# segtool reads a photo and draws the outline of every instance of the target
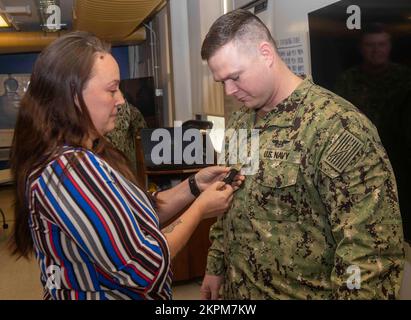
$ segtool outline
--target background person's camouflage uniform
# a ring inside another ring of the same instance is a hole
[[[376,74],[370,74],[363,71],[361,66],[356,66],[349,69],[343,73],[337,80],[334,92],[341,96],[353,104],[367,116],[378,129],[383,142],[386,135],[391,133],[386,131],[390,128],[386,128],[386,123],[390,124],[390,120],[399,120],[392,117],[398,115],[403,107],[411,88],[411,71],[408,67],[398,64],[390,63],[384,71]]]
[[[411,145],[411,135],[410,131],[411,115],[411,69],[406,66],[390,63],[384,71],[375,74],[371,74],[363,71],[362,66],[356,66],[349,69],[342,74],[338,80],[334,91],[352,103],[362,111],[374,124],[378,130],[382,142],[388,154],[395,173],[398,187],[401,212],[406,233],[406,239],[411,240],[411,227],[407,225],[411,223],[411,204],[408,198],[411,191],[409,183],[411,179],[411,161],[408,156]]]
[[[247,177],[242,188],[236,193],[232,209],[212,227],[210,235],[212,242],[208,257],[207,274],[224,276],[223,298],[228,299],[294,299],[394,298],[398,297],[403,267],[403,235],[395,180],[391,166],[373,125],[351,104],[307,79],[295,90],[291,96],[269,113],[255,127],[260,129],[260,165],[257,175]],[[244,108],[232,116],[227,127],[237,130],[254,127],[255,112]],[[361,269],[361,290],[348,290],[347,281],[351,275],[346,271],[351,265]]]
[[[108,133],[106,136],[110,142],[127,156],[130,161],[132,165],[134,170],[136,169],[136,137],[138,130],[142,128],[146,128],[146,123],[143,116],[139,110],[135,107],[131,105],[127,102],[123,105],[122,105],[117,115],[115,129]]]

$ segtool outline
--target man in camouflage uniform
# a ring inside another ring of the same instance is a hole
[[[374,126],[349,102],[316,85],[309,79],[302,80],[293,74],[280,59],[269,31],[257,17],[245,10],[236,10],[221,17],[214,23],[204,41],[201,56],[207,61],[215,80],[223,83],[226,93],[235,97],[244,104],[243,108],[233,114],[226,127],[230,129],[260,129],[259,163],[257,174],[247,177],[241,189],[236,193],[232,207],[226,215],[219,219],[210,232],[211,245],[208,256],[206,275],[201,289],[203,299],[218,299],[219,288],[223,285],[223,299],[392,299],[398,297],[402,275],[404,254],[402,227],[395,180],[391,166]]]
[[[400,109],[404,107],[404,103],[410,90],[411,78],[411,71],[409,67],[392,62],[390,57],[392,47],[391,36],[386,30],[383,24],[376,23],[366,25],[361,31],[362,33],[359,43],[360,52],[363,59],[362,64],[350,68],[341,74],[338,78],[334,91],[341,96],[352,103],[364,113],[379,130],[380,135],[384,134],[386,129],[383,125],[387,123],[387,116],[390,120],[392,114],[398,114]]]
[[[411,137],[409,133],[411,118],[411,71],[409,67],[392,62],[390,56],[392,44],[390,35],[382,24],[373,23],[363,27],[359,47],[363,60],[361,65],[352,67],[340,75],[335,86],[335,92],[355,105],[371,120],[378,130],[382,142],[390,158],[396,177],[398,187],[400,204],[404,227],[411,223],[411,204],[408,198],[411,191],[409,184],[411,177],[411,162],[409,157],[404,156],[411,145]],[[409,226],[405,236],[411,242],[411,231]]]
[[[115,129],[108,133],[106,136],[111,143],[118,149],[126,155],[134,169],[136,169],[136,136],[139,129],[148,127],[147,126],[143,116],[139,110],[126,101],[120,108],[117,115]]]

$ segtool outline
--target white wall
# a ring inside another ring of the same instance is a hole
[[[206,62],[201,59],[201,47],[204,39],[214,21],[224,13],[224,1],[220,0],[210,0],[206,1],[200,0],[189,0],[189,4],[194,4],[189,16],[190,34],[190,50],[192,54],[192,60],[191,58],[192,67],[191,71],[198,90],[193,98],[193,112],[197,114],[222,116],[224,113],[224,93],[221,84],[216,84]]]
[[[201,114],[204,110],[204,101],[207,101],[207,95],[209,91],[214,89],[212,84],[205,85],[207,74],[204,79],[204,75],[209,70],[203,65],[200,54],[202,42],[211,25],[223,12],[223,0],[170,0],[170,7],[172,54],[175,110],[175,120],[183,121],[194,118],[194,114]],[[204,86],[207,90],[204,94]],[[221,94],[221,106],[223,100]],[[217,105],[216,102],[209,105]]]
[[[296,33],[308,32],[308,13],[339,1],[331,0],[269,0],[269,2],[273,2],[273,11],[274,17],[271,22],[273,23],[274,37],[278,39],[294,35]]]
[[[159,31],[157,35],[159,47],[158,54],[159,52],[159,59],[158,63],[161,67],[158,76],[159,87],[163,90],[162,103],[163,107],[162,118],[164,126],[173,126],[174,110],[174,100],[172,72],[172,68],[170,59],[171,55],[170,50],[171,50],[169,25],[168,7],[166,6],[157,14],[155,20]]]
[[[177,0],[170,0],[171,37],[172,62],[173,66],[174,101],[175,109],[175,120],[186,121],[184,120],[192,119],[192,93],[190,63],[189,39],[188,12],[187,1]]]

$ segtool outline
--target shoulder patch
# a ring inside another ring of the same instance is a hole
[[[342,173],[347,166],[351,161],[360,151],[363,147],[364,143],[352,134],[345,130],[337,139],[333,144],[330,149],[326,156],[324,161],[339,173]]]

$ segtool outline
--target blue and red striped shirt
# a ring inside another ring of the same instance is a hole
[[[45,289],[45,299],[171,299],[171,289],[170,255],[166,240],[160,229],[158,216],[146,194],[116,171],[106,162],[88,150],[65,147],[63,152],[52,161],[40,172],[33,172],[29,178],[28,193],[28,202],[30,213],[29,223],[34,243],[35,254],[41,270],[41,280]]]

